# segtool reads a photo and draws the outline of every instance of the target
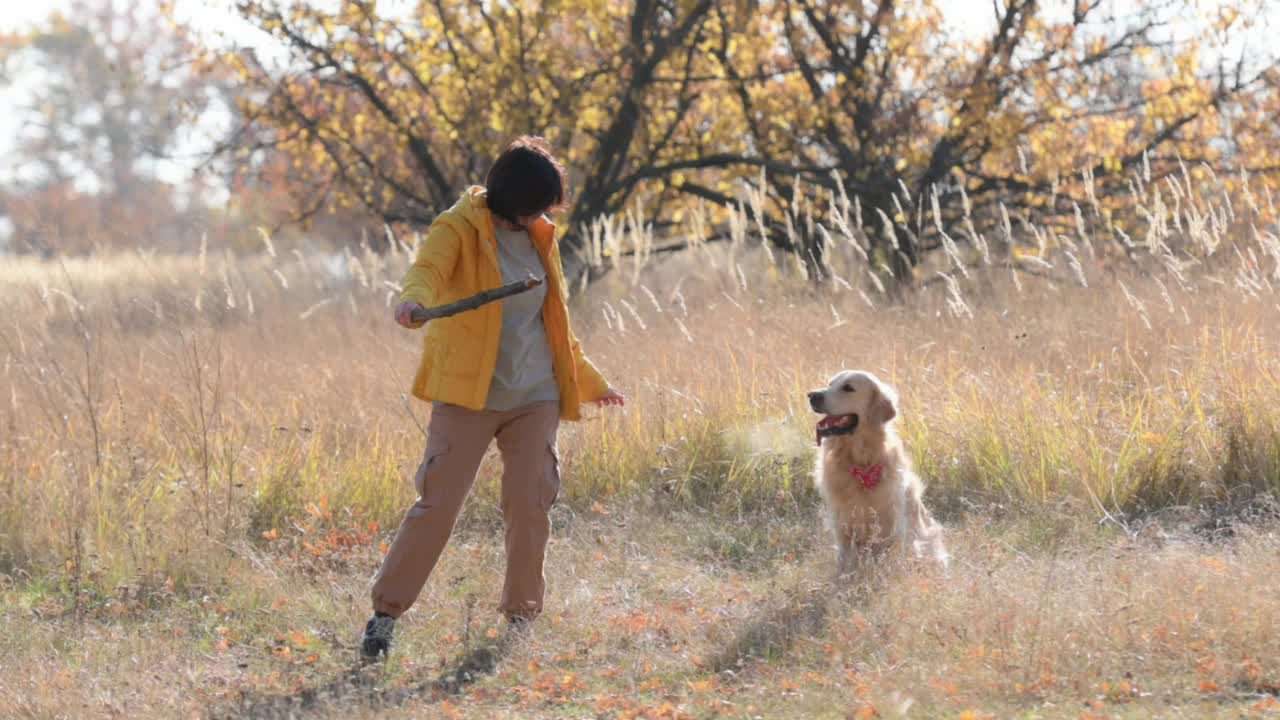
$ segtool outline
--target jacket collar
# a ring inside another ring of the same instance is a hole
[[[498,264],[493,217],[487,206],[485,188],[481,186],[470,186],[455,206],[463,220],[475,228],[481,251],[496,268]],[[542,261],[549,297],[554,297],[558,301],[565,295],[558,267],[558,259],[554,257],[556,237],[556,227],[545,215],[539,217],[528,229],[533,244]]]
[[[458,204],[458,208],[465,219],[479,231],[481,237],[490,241],[480,243],[487,253],[493,256],[496,262],[496,253],[493,243],[495,236],[495,230],[492,220],[492,214],[487,207],[486,190],[483,186],[474,185],[467,188]],[[551,248],[555,241],[556,227],[546,216],[540,216],[536,222],[528,228],[532,242],[544,260],[549,258]]]

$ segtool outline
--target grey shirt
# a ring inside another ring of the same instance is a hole
[[[497,360],[486,403],[486,410],[506,411],[537,402],[559,400],[559,389],[555,379],[551,351],[542,315],[542,309],[547,290],[545,283],[530,290],[502,300],[502,328]],[[498,260],[504,284],[522,280],[531,275],[540,279],[545,278],[546,272],[526,230],[511,231],[495,227]]]

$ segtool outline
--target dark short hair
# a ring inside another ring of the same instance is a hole
[[[487,205],[493,213],[513,224],[518,218],[542,213],[562,206],[566,198],[566,181],[564,168],[552,155],[545,140],[535,136],[522,136],[511,143],[498,157],[490,169],[486,179]]]

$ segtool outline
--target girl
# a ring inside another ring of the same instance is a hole
[[[430,323],[412,393],[433,404],[424,457],[414,480],[419,499],[408,509],[372,586],[373,612],[362,636],[361,655],[370,661],[389,652],[395,620],[414,603],[446,544],[490,442],[495,439],[502,458],[501,505],[504,520],[507,567],[499,609],[513,623],[531,620],[541,612],[544,592],[543,560],[550,529],[548,514],[560,487],[555,441],[560,420],[579,420],[579,404],[622,405],[625,397],[611,387],[583,353],[571,329],[564,299],[564,280],[554,227],[542,214],[563,204],[566,195],[564,171],[540,138],[522,136],[496,159],[482,187],[470,187],[456,204],[434,221],[405,279],[395,321],[411,329],[414,308],[452,302],[493,287],[535,276],[546,280],[531,291]]]

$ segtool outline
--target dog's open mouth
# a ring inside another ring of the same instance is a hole
[[[860,418],[855,414],[847,415],[828,415],[818,422],[816,428],[816,440],[819,445],[823,438],[853,433],[857,426]]]

